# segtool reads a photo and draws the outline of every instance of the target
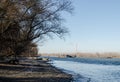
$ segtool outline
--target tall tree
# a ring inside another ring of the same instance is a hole
[[[1,0],[0,3],[0,44],[1,46],[0,51],[7,49],[5,48],[10,48],[14,53],[15,57],[16,55],[20,55],[24,50],[25,52],[26,47],[30,44],[37,40],[42,40],[45,36],[53,37],[53,34],[55,34],[59,37],[61,37],[66,33],[68,32],[66,28],[62,26],[62,20],[61,13],[65,11],[66,12],[71,12],[72,10],[71,1],[69,0]]]

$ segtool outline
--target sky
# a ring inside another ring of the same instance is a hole
[[[64,26],[68,28],[70,32],[69,35],[65,36],[65,40],[55,37],[54,39],[49,39],[42,44],[40,42],[38,46],[39,50],[39,53],[66,53],[85,52],[93,52],[91,53],[98,52],[120,52],[120,0],[72,0],[74,8],[73,14],[71,15],[67,13],[63,13],[63,18],[65,19]]]

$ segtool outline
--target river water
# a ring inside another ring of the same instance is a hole
[[[101,58],[103,59],[93,58],[51,58],[52,60],[52,64],[60,69],[63,69],[64,71],[73,75],[75,82],[120,82],[120,59],[105,59]]]

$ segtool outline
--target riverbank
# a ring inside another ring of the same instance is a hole
[[[63,54],[59,53],[42,53],[38,55],[43,56],[54,57],[65,58],[67,57],[72,58],[76,58],[74,57],[79,58],[120,58],[120,53],[118,52],[110,52],[96,53],[98,52],[94,53],[84,53],[81,52],[77,53],[61,53]]]
[[[20,60],[20,64],[18,65],[14,65],[10,64],[0,63],[0,82],[72,82],[72,75],[68,74],[65,73],[58,69],[54,67],[48,63],[40,60],[27,59],[25,60]]]

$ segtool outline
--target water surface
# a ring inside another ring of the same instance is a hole
[[[76,81],[77,82],[89,82],[87,81],[92,82],[120,82],[120,59],[105,59],[89,58],[52,58],[53,62],[52,60],[53,65],[61,69],[67,70],[70,73],[74,75],[76,75],[76,77],[74,77]],[[84,79],[82,78],[81,77],[81,76],[85,77]],[[85,79],[86,77],[87,79],[87,80]]]

